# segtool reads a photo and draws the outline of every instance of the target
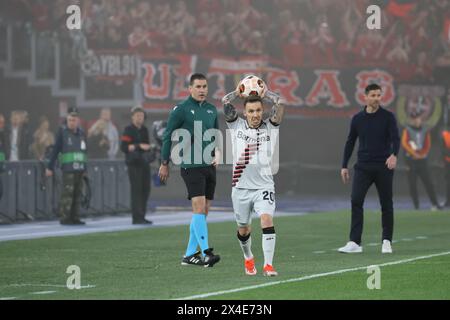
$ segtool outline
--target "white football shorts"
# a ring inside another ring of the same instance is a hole
[[[268,214],[273,217],[276,208],[275,193],[275,189],[257,189],[259,190],[232,188],[232,200],[235,217],[238,226],[243,227],[251,225],[252,215],[254,213],[259,217],[263,214]]]

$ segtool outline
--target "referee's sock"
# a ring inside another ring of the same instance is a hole
[[[262,242],[262,246],[264,254],[264,266],[266,265],[270,265],[272,266],[276,240],[275,228],[274,227],[271,227],[263,229]]]
[[[194,218],[192,217],[190,225],[190,231],[189,240],[185,256],[187,256],[185,257],[191,256],[196,253],[198,245],[197,239],[195,234],[194,225]]]
[[[204,252],[207,249],[209,249],[208,238],[208,231],[206,219],[206,215],[204,214],[193,214],[192,220],[194,232],[196,237],[196,239],[201,249],[203,257],[205,255]]]

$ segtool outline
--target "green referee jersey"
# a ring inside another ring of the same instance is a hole
[[[205,162],[205,160],[211,160],[203,158],[203,152],[206,148],[210,149],[212,142],[215,146],[215,140],[207,136],[203,136],[208,129],[219,129],[217,110],[215,106],[207,102],[199,102],[191,97],[174,107],[169,116],[168,123],[163,138],[163,144],[161,154],[162,160],[169,160],[171,156],[172,140],[171,142],[172,133],[178,129],[184,129],[189,131],[191,141],[185,144],[183,144],[183,138],[180,139],[181,145],[189,146],[183,151],[189,153],[189,157],[185,156],[182,149],[179,155],[184,158],[181,163],[182,168],[204,167],[210,165],[211,161]],[[193,124],[197,122],[196,128]],[[200,129],[200,122],[201,124],[201,132]]]

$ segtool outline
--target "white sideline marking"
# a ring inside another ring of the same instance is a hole
[[[281,284],[293,282],[298,282],[311,279],[344,273],[361,270],[367,270],[368,266],[358,267],[346,269],[338,270],[330,272],[310,275],[302,277],[279,281],[244,287],[233,289],[214,292],[196,295],[191,296],[187,297],[174,299],[175,300],[192,300],[196,299],[207,298],[213,296],[244,291]],[[449,255],[450,251],[440,253],[424,256],[390,262],[376,265],[380,267],[402,264],[414,261],[426,259],[440,256]]]
[[[56,293],[58,291],[40,291],[38,292],[32,292],[29,294],[36,295],[43,295]]]
[[[12,285],[7,285],[3,287],[50,287],[63,288],[67,288],[67,286],[66,285],[62,285],[44,284],[10,284]],[[93,285],[87,285],[85,286],[80,286],[80,289],[87,289],[94,288],[97,286]]]
[[[42,284],[41,284],[12,284],[10,285],[0,286],[0,288],[3,287],[52,287],[63,288],[67,288],[67,286],[65,285]],[[37,292],[31,292],[28,294],[35,295],[43,295],[56,293],[58,291],[39,291]],[[18,298],[16,297],[0,297],[0,301],[5,300],[14,300]],[[80,286],[80,289],[87,289],[94,288],[97,286],[93,285],[87,285],[85,286]]]

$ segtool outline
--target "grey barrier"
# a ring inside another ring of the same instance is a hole
[[[54,177],[45,177],[45,167],[42,162],[32,161],[6,163],[6,170],[0,177],[3,187],[3,195],[0,201],[0,223],[9,223],[34,220],[51,219],[57,219],[58,205],[62,184],[62,173],[56,169]],[[87,175],[89,179],[90,189],[90,203],[89,208],[81,208],[81,216],[94,216],[104,214],[110,214],[130,212],[130,191],[127,170],[123,161],[92,160],[88,164]]]

